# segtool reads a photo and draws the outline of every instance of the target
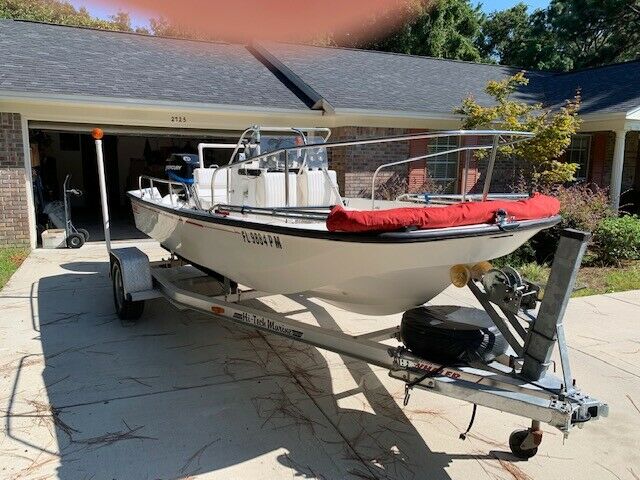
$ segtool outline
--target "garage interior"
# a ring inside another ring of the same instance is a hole
[[[30,124],[29,136],[33,182],[33,190],[39,247],[41,243],[41,232],[48,228],[55,228],[45,210],[47,203],[63,200],[63,185],[66,175],[72,175],[68,186],[82,191],[82,196],[70,195],[71,217],[76,228],[86,229],[90,235],[89,241],[104,241],[99,194],[95,146],[89,127],[71,128],[63,126]],[[197,153],[197,145],[202,142],[214,142],[235,143],[241,132],[230,131],[168,131],[160,129],[121,129],[115,128],[104,128],[105,134],[103,142],[111,223],[111,235],[113,240],[143,239],[147,237],[135,228],[134,222],[126,192],[137,187],[139,175],[165,178],[165,161],[173,153]],[[205,166],[227,164],[229,160],[229,151],[205,150]]]

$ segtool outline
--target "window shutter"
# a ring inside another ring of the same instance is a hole
[[[409,193],[421,193],[420,190],[426,181],[426,160],[422,159],[414,162],[408,163],[408,189]],[[410,140],[409,151],[410,157],[414,157],[424,155],[427,153],[428,139]],[[408,132],[411,134],[426,133],[424,131],[417,130]]]
[[[459,171],[459,186],[460,184],[459,192],[473,193],[477,190],[475,188],[479,181],[480,180],[479,175],[478,160],[472,151],[470,152],[461,152],[460,156]],[[464,136],[462,139],[462,146],[466,146],[477,145],[480,139],[478,136]],[[469,162],[469,167],[466,180],[466,185],[463,185],[464,177],[465,162],[467,155],[470,155]]]

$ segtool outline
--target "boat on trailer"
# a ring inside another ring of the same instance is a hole
[[[531,427],[514,431],[509,437],[510,451],[521,460],[535,456],[542,440],[542,422],[555,427],[567,437],[572,428],[608,416],[608,405],[580,390],[571,370],[564,330],[564,315],[590,234],[569,229],[562,231],[543,298],[539,287],[509,267],[494,270],[488,262],[453,265],[449,272],[453,285],[468,288],[483,308],[424,305],[404,312],[399,326],[355,335],[293,319],[260,306],[260,300],[271,293],[231,284],[230,277],[214,278],[220,275],[201,265],[187,263],[172,253],[169,259],[153,262],[137,247],[111,248],[107,191],[100,129],[94,129],[105,239],[109,257],[115,311],[123,321],[134,322],[142,316],[146,299],[164,298],[180,308],[188,308],[234,324],[345,355],[388,370],[389,376],[405,383],[404,406],[409,402],[411,390],[418,388],[474,404],[469,427],[459,437],[464,440],[472,425],[479,405],[531,419]],[[284,189],[285,207],[249,207],[228,203],[228,195],[272,195],[273,191],[255,189],[253,194],[241,184],[263,174],[250,173],[247,179],[236,179],[233,189],[229,188],[231,168],[212,167],[209,199],[183,171],[181,161],[169,163],[172,180],[154,180],[165,184],[169,193],[163,197],[153,183],[132,196],[134,205],[153,204],[157,213],[138,215],[136,221],[148,222],[149,231],[166,240],[175,235],[191,243],[193,234],[183,235],[181,223],[200,223],[196,228],[226,229],[223,218],[248,216],[260,226],[251,228],[255,237],[241,242],[274,250],[285,250],[281,240],[257,239],[255,235],[272,223],[300,225],[319,224],[314,215],[323,215],[327,233],[363,233],[358,245],[367,246],[376,235],[413,232],[433,225],[442,230],[452,220],[476,231],[466,237],[437,234],[435,243],[483,235],[483,242],[522,231],[522,223],[549,217],[549,224],[557,221],[551,211],[554,203],[539,197],[502,204],[499,198],[488,201],[489,174],[480,203],[464,196],[453,206],[448,195],[430,199],[433,204],[445,204],[441,207],[396,210],[373,200],[370,210],[357,210],[343,199],[327,213],[323,206],[290,209],[292,184]],[[185,218],[177,223],[165,221],[163,211],[177,211]],[[227,186],[216,193],[216,171],[227,174]],[[500,138],[494,137],[488,166],[491,172]],[[556,375],[552,355],[557,346],[562,377]],[[186,211],[217,220],[207,227],[200,217],[185,217]],[[331,173],[325,168],[321,175],[335,186]],[[268,255],[251,254],[252,259],[266,262]],[[449,258],[465,259],[469,253],[459,252]],[[408,202],[423,202],[425,198],[405,197]],[[345,241],[325,238],[339,246]],[[218,203],[217,194],[224,196],[224,203]],[[199,165],[205,145],[200,145]],[[389,242],[398,246],[413,242]],[[485,229],[493,229],[493,233],[485,236]],[[288,235],[297,238],[309,238],[302,235]],[[540,222],[533,230],[544,228]],[[387,298],[386,304],[398,305]],[[183,246],[173,243],[175,250]],[[352,277],[362,274],[360,269]]]
[[[344,309],[365,314],[390,314],[404,311],[431,300],[450,284],[450,269],[456,265],[470,265],[508,255],[538,232],[559,222],[557,202],[546,198],[488,194],[498,147],[528,140],[531,133],[508,131],[451,131],[358,140],[329,142],[330,130],[322,128],[282,128],[250,126],[235,144],[199,144],[198,155],[174,155],[167,164],[167,178],[140,177],[139,188],[129,192],[137,228],[158,241],[164,248],[206,272],[214,273],[265,293],[306,293]],[[488,166],[482,195],[404,195],[395,200],[376,199],[376,180],[383,169],[452,153],[488,150]],[[329,169],[329,156],[334,149],[387,144],[450,137],[472,138],[475,143],[445,151],[430,153],[381,165],[373,176],[370,198],[346,198],[339,192],[336,171]],[[209,149],[231,149],[229,164],[205,166],[205,151]]]

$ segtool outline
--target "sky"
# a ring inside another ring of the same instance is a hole
[[[549,0],[486,0],[482,1],[476,0],[472,0],[472,3],[482,5],[482,10],[486,13],[490,13],[497,10],[502,10],[513,6],[521,1],[525,3],[533,10],[546,7],[549,3]],[[118,2],[108,2],[112,5],[105,6],[106,1],[96,2],[93,0],[70,0],[70,3],[77,7],[85,6],[91,14],[99,18],[107,18],[118,11]],[[151,15],[140,12],[129,12],[131,16],[133,26],[148,26],[148,19]]]
[[[482,1],[472,0],[472,3],[477,4],[482,4],[482,10],[486,13],[490,13],[497,10],[503,10],[511,7],[518,3],[520,3],[519,0],[488,0]],[[523,3],[527,4],[530,10],[534,10],[540,8],[545,8],[549,4],[549,0],[523,0]]]

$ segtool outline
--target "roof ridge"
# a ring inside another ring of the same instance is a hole
[[[44,25],[67,28],[87,30],[91,31],[111,33],[135,36],[159,39],[175,40],[187,42],[191,42],[224,45],[244,45],[239,43],[235,44],[221,40],[216,40],[194,39],[178,37],[157,35],[133,31],[115,30],[79,25],[70,25],[50,22],[27,19],[11,18],[0,18],[0,21],[9,21],[21,23],[27,23]]]

